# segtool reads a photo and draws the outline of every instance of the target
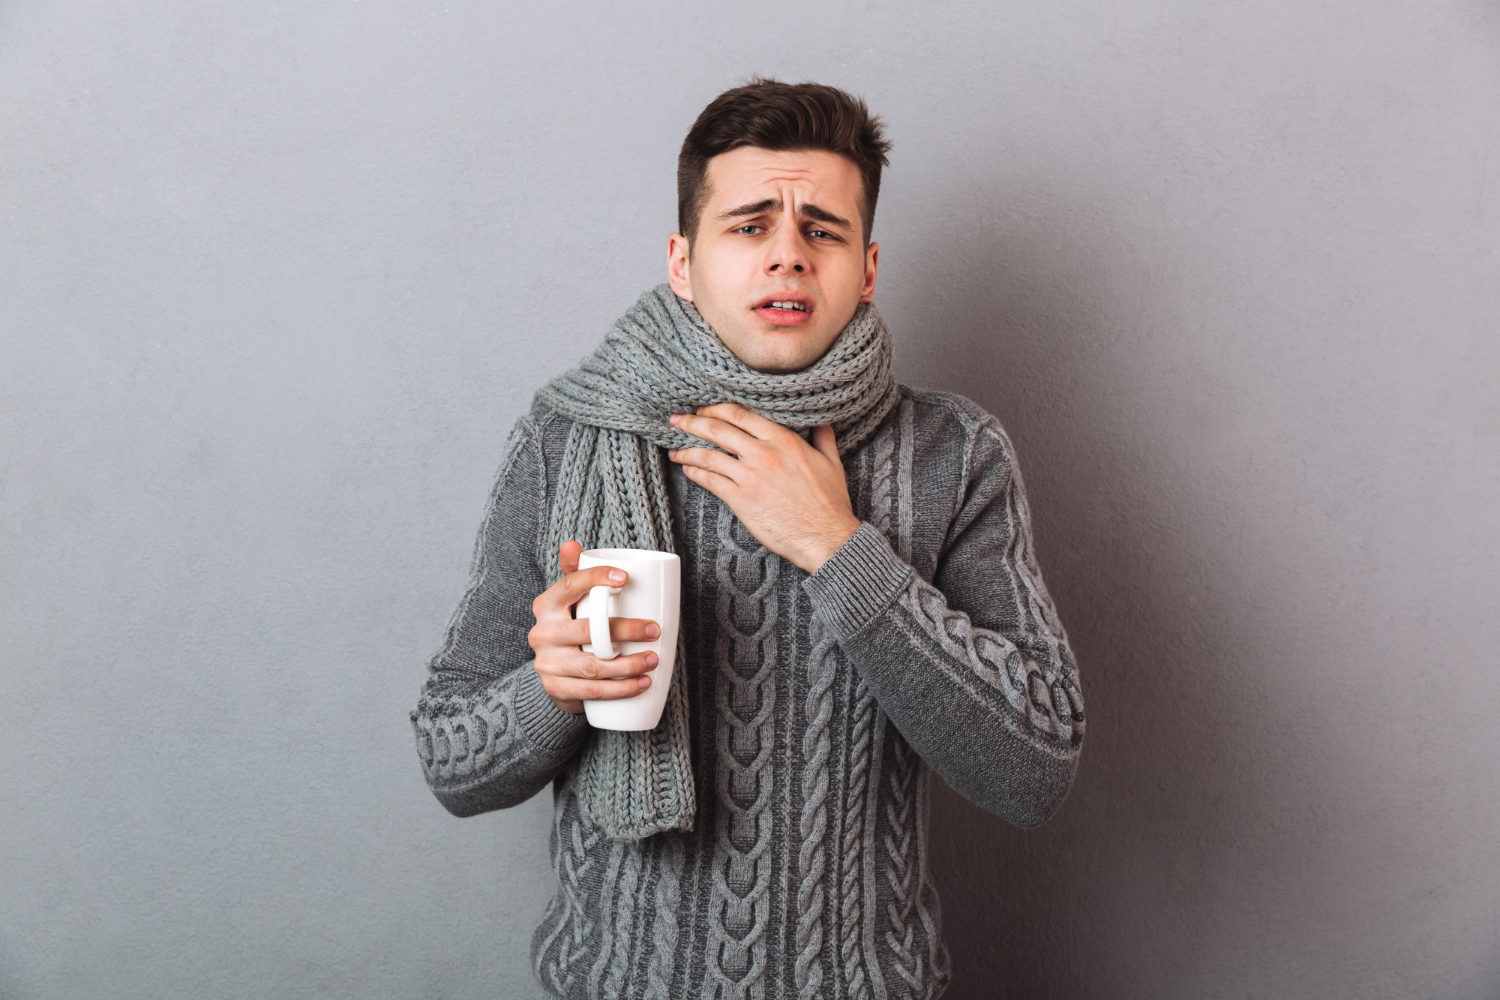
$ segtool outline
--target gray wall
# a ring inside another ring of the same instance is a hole
[[[1500,550],[1500,10],[1478,2],[1098,2],[698,6],[602,3],[569,11],[490,3],[4,2],[0,15],[0,997],[514,997],[528,993],[527,938],[547,899],[547,798],[466,822],[444,814],[422,784],[405,716],[466,576],[471,544],[507,429],[539,383],[589,350],[610,320],[663,273],[677,143],[706,100],[754,71],[851,87],[886,117],[896,145],[877,224],[884,264],[877,298],[896,332],[903,381],[965,392],[999,415],[1016,438],[1034,503],[1042,561],[1081,660],[1093,720],[1076,789],[1049,825],[1022,833],[944,792],[932,816],[960,998],[1493,997],[1500,992],[1500,622],[1495,594]]]

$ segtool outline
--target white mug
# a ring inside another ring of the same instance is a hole
[[[663,712],[675,665],[680,614],[680,558],[675,554],[650,550],[616,548],[587,550],[580,555],[579,569],[606,566],[623,569],[629,576],[623,588],[596,586],[575,608],[575,618],[589,620],[591,643],[582,648],[602,660],[649,651],[657,653],[658,666],[647,675],[651,678],[650,686],[639,694],[624,699],[584,700],[586,720],[596,728],[627,731],[654,730]],[[609,632],[609,617],[655,620],[660,629],[659,637],[651,642],[612,642]]]

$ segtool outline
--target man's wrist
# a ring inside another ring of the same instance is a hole
[[[581,714],[574,715],[563,710],[545,689],[540,676],[533,669],[532,677],[520,685],[515,702],[516,718],[521,730],[532,743],[545,750],[559,750],[576,743],[589,727]]]
[[[814,615],[823,621],[832,637],[841,640],[860,631],[876,616],[882,613],[909,583],[914,572],[912,566],[897,555],[882,532],[866,522],[819,570],[801,584],[811,600]]]
[[[862,522],[851,514],[847,520],[833,527],[806,547],[800,557],[793,562],[809,574],[817,572],[828,559],[838,552],[859,529]]]

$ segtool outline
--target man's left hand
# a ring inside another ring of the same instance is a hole
[[[697,413],[673,415],[673,426],[724,449],[696,448],[670,450],[668,456],[681,465],[689,479],[718,496],[764,547],[812,574],[855,533],[861,523],[853,512],[832,426],[820,425],[813,430],[811,446],[793,431],[734,403],[723,403],[699,408]]]

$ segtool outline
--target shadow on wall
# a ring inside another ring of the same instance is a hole
[[[903,343],[904,381],[962,392],[1001,418],[1016,445],[1032,507],[1042,568],[1080,662],[1089,726],[1077,782],[1057,816],[1035,832],[1015,829],[934,782],[931,863],[939,886],[956,978],[947,999],[1153,996],[1153,988],[1211,984],[1229,967],[1263,958],[1242,932],[1276,915],[1239,913],[1234,887],[1254,878],[1277,837],[1274,817],[1302,807],[1269,769],[1265,746],[1294,721],[1257,664],[1274,655],[1274,609],[1262,606],[1221,566],[1224,505],[1194,481],[1180,448],[1182,406],[1127,381],[1147,370],[1182,370],[1170,341],[1151,328],[1173,309],[1171,263],[1147,268],[1111,235],[1110,206],[1072,206],[1054,216],[1020,215],[980,226],[962,222],[973,202],[954,200],[941,244],[900,248],[914,261],[897,312],[920,318],[921,340]],[[1018,204],[1059,205],[1064,197],[1033,188]],[[1322,783],[1305,773],[1295,784],[1312,790]],[[1291,863],[1317,865],[1311,853]]]

